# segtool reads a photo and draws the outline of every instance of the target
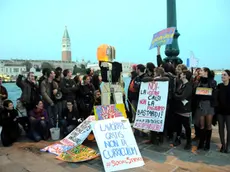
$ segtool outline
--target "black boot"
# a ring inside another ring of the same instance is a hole
[[[205,134],[205,129],[200,129],[199,133],[200,131],[199,135],[200,133],[200,138],[199,142],[198,149],[203,149],[204,148]]]
[[[191,143],[191,137],[189,138],[187,138],[187,140],[186,144],[184,148],[186,150],[190,150],[192,146]]]
[[[220,151],[221,153],[225,152],[226,148],[225,149],[225,145],[222,145]]]
[[[173,144],[173,146],[178,146],[182,143],[181,142],[180,136],[177,136]]]
[[[157,133],[155,131],[151,131],[150,138],[152,144],[157,145],[157,141],[158,143],[157,138]]]
[[[227,142],[226,145],[224,149],[224,153],[229,153],[229,147]]]
[[[206,141],[204,149],[205,151],[209,151],[210,149],[210,144],[212,132],[212,130],[206,130]]]

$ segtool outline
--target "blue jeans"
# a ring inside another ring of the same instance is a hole
[[[36,118],[30,118],[30,120],[31,130],[29,135],[31,138],[32,139],[36,141],[37,142],[43,139],[46,140],[49,138],[49,132],[48,121],[35,119]]]
[[[76,125],[74,125],[68,124],[68,121],[64,119],[63,118],[60,122],[60,126],[64,136],[66,136],[71,132],[78,126]]]

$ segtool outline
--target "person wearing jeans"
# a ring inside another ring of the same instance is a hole
[[[36,104],[36,107],[32,110],[31,110],[29,114],[30,126],[31,126],[30,131],[31,138],[37,142],[43,139],[43,140],[47,140],[49,137],[49,120],[47,112],[43,107],[43,103],[42,101],[38,101],[38,102],[34,104]]]
[[[229,70],[225,70],[222,74],[222,83],[218,84],[217,88],[218,90],[218,97],[217,99],[218,105],[216,110],[218,123],[219,128],[219,132],[220,140],[222,145],[220,151],[221,152],[229,153],[230,139],[230,86],[229,82],[230,78],[230,72]],[[225,142],[225,126],[226,124],[227,132],[227,142]]]

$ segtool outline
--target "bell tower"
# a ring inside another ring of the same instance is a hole
[[[71,56],[71,47],[70,38],[68,33],[67,26],[65,26],[65,29],[62,40],[62,61],[72,61]]]

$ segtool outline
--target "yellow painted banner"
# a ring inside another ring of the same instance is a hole
[[[125,117],[125,118],[127,117],[126,113],[125,106],[124,104],[111,104],[113,105],[98,106],[94,106],[95,121],[96,120],[101,120],[114,118],[119,117]]]
[[[72,148],[74,149],[69,150],[66,152],[64,152],[58,156],[56,158],[63,161],[70,162],[81,162],[91,160],[95,158],[99,157],[99,156],[98,152],[93,149],[90,148],[83,145],[79,145],[79,146]]]

